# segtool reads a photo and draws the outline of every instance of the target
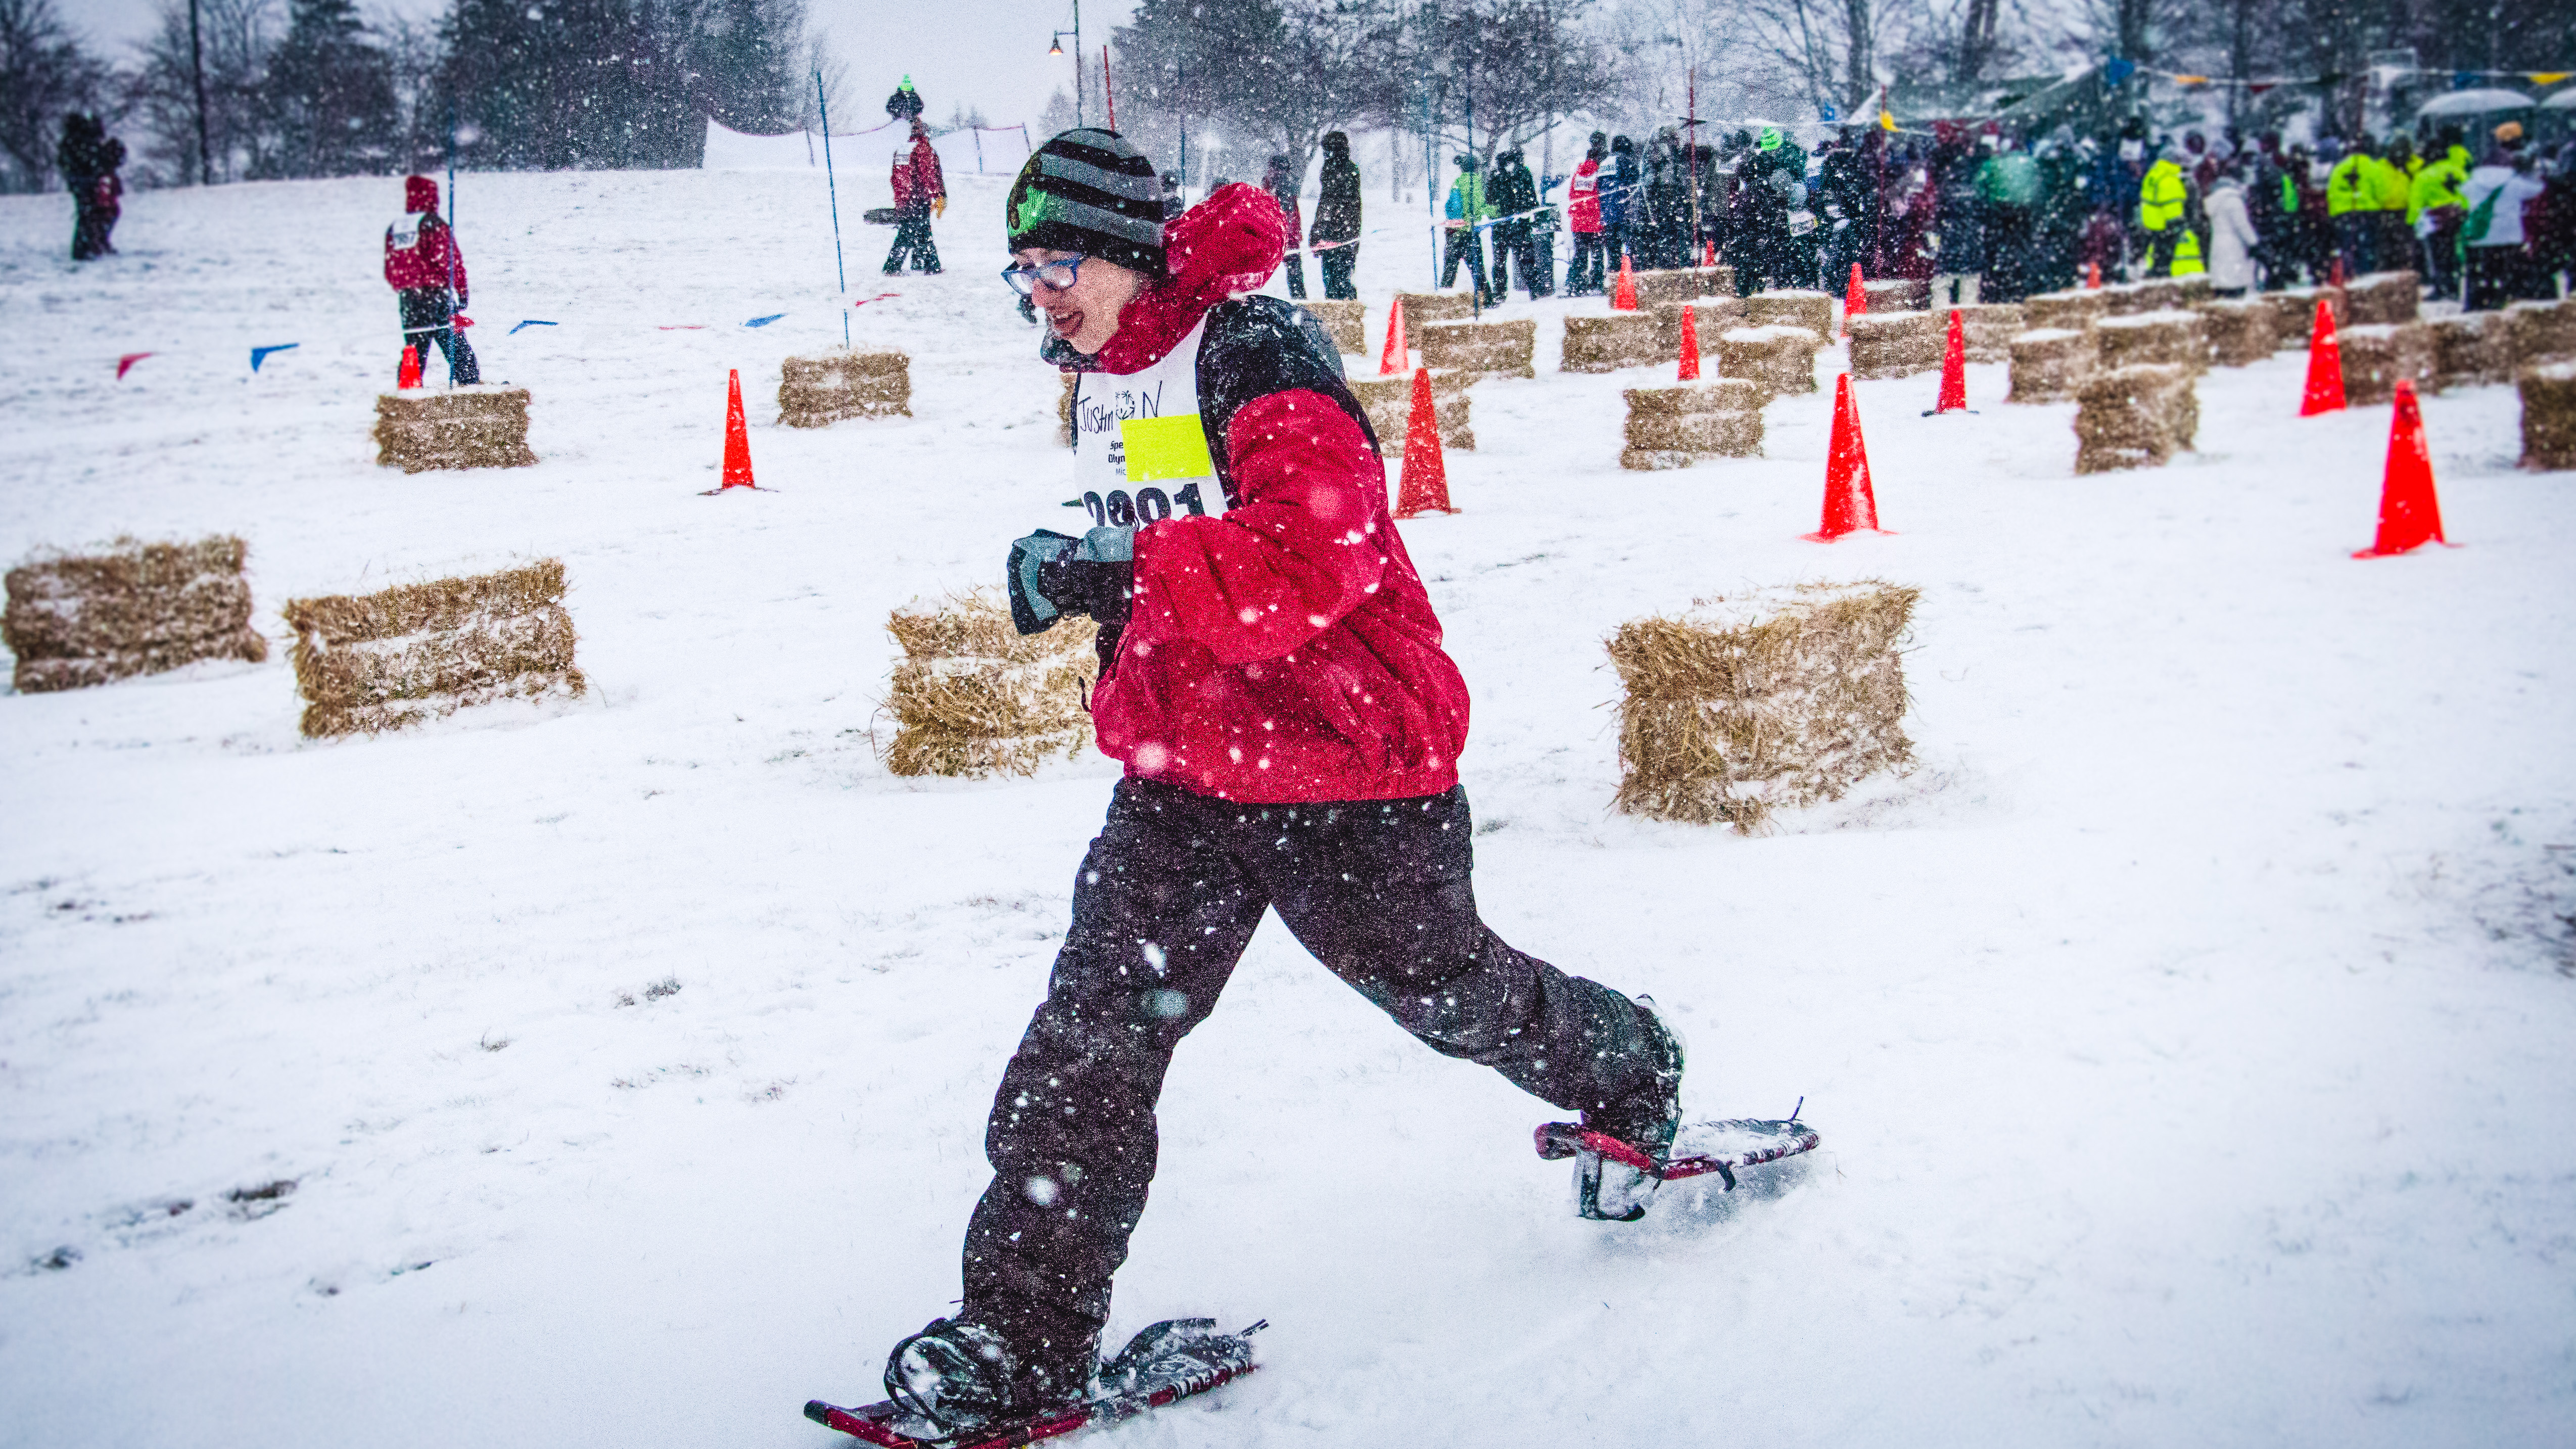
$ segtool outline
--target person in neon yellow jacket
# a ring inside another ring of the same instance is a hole
[[[2147,274],[2151,276],[2183,276],[2204,273],[2204,248],[2198,233],[2191,183],[2179,164],[2169,157],[2160,157],[2146,169],[2140,184],[2139,216],[2141,228],[2148,234]]]
[[[2394,133],[2366,171],[2368,186],[2375,210],[2376,266],[2381,270],[2423,270],[2407,218],[2413,173],[2422,164],[2414,153],[2412,140],[2403,133]]]
[[[2349,277],[2377,270],[2379,198],[2375,183],[2378,163],[2367,135],[2358,135],[2350,141],[2347,153],[2333,166],[2328,179],[2328,211],[2337,249]]]
[[[2443,154],[2424,163],[2412,179],[2409,192],[2408,221],[2411,232],[2421,240],[2430,272],[2429,278],[2438,296],[2456,298],[2460,292],[2457,259],[2460,232],[2467,213],[2464,190],[2471,162],[2470,154],[2458,142],[2458,131],[2448,127],[2434,141]]]

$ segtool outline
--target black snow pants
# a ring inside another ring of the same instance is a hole
[[[883,268],[885,275],[896,275],[905,269],[908,254],[912,264],[925,274],[939,274],[942,270],[931,228],[931,214],[927,206],[917,209],[906,209],[899,212],[896,237]]]
[[[445,356],[451,385],[479,384],[479,361],[461,330],[452,326],[452,311],[445,288],[415,288],[397,291],[405,345],[417,348],[425,366],[433,342]]]
[[[1319,252],[1319,261],[1326,298],[1340,300],[1356,300],[1358,296],[1352,277],[1358,254],[1360,243],[1355,240]]]
[[[1447,230],[1440,286],[1444,291],[1454,284],[1459,263],[1463,259],[1467,264],[1481,305],[1492,305],[1495,299],[1489,285],[1480,233],[1472,226]]]
[[[989,1119],[986,1151],[996,1175],[974,1210],[963,1251],[964,1313],[1022,1344],[1089,1342],[1109,1314],[1111,1280],[1144,1207],[1157,1160],[1156,1102],[1176,1046],[1208,1014],[1267,908],[1332,971],[1435,1051],[1497,1069],[1510,1082],[1562,1109],[1595,1111],[1653,1095],[1657,1061],[1635,1002],[1507,946],[1478,916],[1471,881],[1471,816],[1463,788],[1412,799],[1287,805],[1239,804],[1131,778],[1118,784],[1105,824],[1076,875],[1072,924],[1041,1003],[1005,1073]]]

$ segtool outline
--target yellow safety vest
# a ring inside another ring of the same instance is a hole
[[[2199,274],[2206,270],[2197,238],[2189,229],[2178,226],[2185,209],[2187,192],[2180,167],[2172,160],[2159,160],[2141,177],[2140,218],[2142,227],[2158,238],[2153,245],[2163,245],[2163,234],[2170,228],[2178,233],[2173,242],[2172,276]]]

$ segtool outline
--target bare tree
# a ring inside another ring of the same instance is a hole
[[[1786,70],[1804,86],[1807,102],[1848,112],[1860,106],[1878,86],[1878,54],[1887,15],[1895,9],[1895,0],[1748,0],[1740,16],[1743,30],[1752,43],[1750,49]]]
[[[67,111],[95,109],[108,93],[108,68],[85,48],[57,14],[51,0],[0,0],[0,156],[8,163],[0,172],[0,190],[32,192],[53,185],[53,154],[63,116]]]
[[[262,101],[270,56],[284,29],[281,8],[274,0],[199,0],[207,149],[212,181],[229,181],[271,169],[278,144],[265,122]],[[187,0],[164,0],[153,37],[141,45],[141,67],[130,83],[130,94],[144,124],[141,151],[148,172],[161,181],[197,179],[199,170],[198,97]]]
[[[1203,126],[1291,156],[1301,173],[1326,131],[1365,120],[1388,109],[1395,68],[1387,64],[1394,14],[1389,0],[1142,0],[1130,22],[1116,31],[1118,89],[1135,122],[1161,122],[1170,134],[1187,125],[1195,138]],[[1129,129],[1148,135],[1149,125],[1130,125]]]

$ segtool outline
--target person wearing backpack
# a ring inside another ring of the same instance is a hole
[[[2463,194],[2467,215],[2461,231],[2461,249],[2465,281],[2465,311],[2497,310],[2513,300],[2537,299],[2546,295],[2537,288],[2529,262],[2523,214],[2525,204],[2542,194],[2544,186],[2534,173],[2533,158],[2520,146],[2520,125],[2509,122],[2497,129],[2498,144],[2469,175]]]
[[[384,244],[384,277],[396,291],[404,342],[425,357],[433,341],[446,356],[452,386],[479,383],[479,361],[459,327],[458,317],[470,294],[470,282],[452,229],[438,214],[439,189],[432,178],[416,175],[405,178],[406,213],[387,227]]]

